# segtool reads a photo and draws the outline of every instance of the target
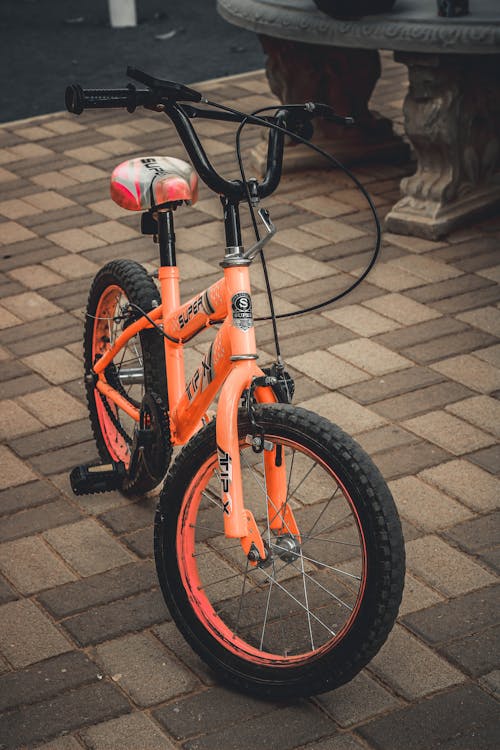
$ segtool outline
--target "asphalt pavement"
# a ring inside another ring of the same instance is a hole
[[[147,71],[157,76],[187,83],[252,70],[263,67],[264,57],[256,35],[228,24],[217,15],[215,0],[137,0],[138,25],[134,28],[114,29],[110,27],[107,0],[2,0],[0,7],[0,123],[64,110],[64,91],[67,83],[78,82],[87,87],[123,87],[127,82],[125,70],[129,64]]]

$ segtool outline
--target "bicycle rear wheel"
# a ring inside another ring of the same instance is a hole
[[[117,260],[109,263],[97,273],[89,293],[84,330],[84,353],[85,373],[90,373],[95,362],[111,348],[120,334],[141,315],[137,308],[149,313],[159,302],[159,292],[145,269],[136,262],[128,260]],[[164,405],[168,406],[164,348],[157,331],[148,329],[130,339],[124,348],[120,350],[106,371],[106,380],[133,406],[139,408],[146,393],[155,392],[162,400]],[[137,425],[134,419],[95,389],[93,383],[85,382],[90,419],[99,454],[104,462],[120,461],[129,469],[135,429]],[[142,464],[133,479],[129,478],[124,483],[123,491],[132,494],[141,494],[156,487],[163,477],[152,476]],[[165,454],[165,472],[171,455],[171,445],[156,446],[157,452]],[[167,422],[162,432],[169,433]]]
[[[252,568],[238,541],[224,537],[214,423],[208,425],[190,441],[177,459],[163,489],[155,525],[155,557],[161,587],[172,616],[192,647],[221,677],[238,688],[262,696],[277,698],[309,695],[337,687],[355,676],[380,649],[393,625],[401,599],[404,576],[404,549],[401,528],[392,497],[378,470],[357,444],[337,427],[315,414],[287,405],[257,406],[258,423],[263,427],[266,441],[277,447],[287,470],[287,499],[299,528],[300,538],[285,529],[273,532],[267,507],[263,455],[256,455],[245,441],[252,428],[242,413],[239,425],[245,507],[251,510],[270,553],[267,564]]]

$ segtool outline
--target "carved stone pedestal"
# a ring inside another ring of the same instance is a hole
[[[266,70],[271,89],[281,102],[292,103],[302,103],[308,101],[327,103],[339,114],[355,116],[356,127],[348,128],[320,119],[314,119],[315,134],[312,142],[330,152],[340,161],[347,164],[372,161],[402,161],[408,158],[409,148],[401,138],[394,133],[391,121],[368,109],[368,102],[381,72],[378,50],[353,49],[311,44],[259,35],[263,48],[267,55]],[[285,148],[284,171],[326,165],[324,158],[302,145],[290,141]],[[252,152],[253,165],[263,174],[266,168],[267,136]]]
[[[457,227],[500,206],[500,65],[498,56],[403,53],[395,53],[395,59],[408,65],[410,88],[404,104],[405,130],[417,154],[417,172],[401,182],[403,197],[393,208],[386,218],[386,227],[389,231],[437,239]]]

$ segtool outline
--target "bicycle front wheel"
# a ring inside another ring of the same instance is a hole
[[[192,647],[224,679],[240,689],[265,697],[278,698],[309,695],[333,689],[353,678],[381,648],[393,625],[401,599],[404,576],[404,548],[401,528],[392,497],[378,470],[355,442],[330,422],[302,409],[280,404],[256,407],[258,423],[263,427],[268,448],[275,446],[287,470],[287,499],[299,529],[298,537],[285,529],[272,531],[266,491],[263,454],[255,454],[245,440],[252,428],[242,413],[239,422],[240,446],[245,506],[252,511],[270,555],[266,563],[254,568],[244,554],[238,540],[224,537],[214,422],[210,423],[191,440],[178,457],[163,489],[155,525],[155,557],[161,588],[174,620]]]

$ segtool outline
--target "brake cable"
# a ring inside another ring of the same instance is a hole
[[[285,109],[304,109],[304,105],[274,105],[261,108],[256,110],[250,114],[246,114],[231,107],[206,100],[207,104],[244,118],[238,128],[236,136],[236,147],[239,166],[245,188],[247,200],[257,241],[260,239],[257,224],[241,156],[241,132],[244,126],[250,122],[264,126],[281,132],[298,142],[305,145],[322,156],[346,174],[360,191],[365,198],[373,215],[376,231],[375,247],[372,257],[366,267],[357,279],[345,289],[324,301],[298,310],[276,315],[274,311],[274,306],[270,300],[271,315],[254,319],[258,321],[273,321],[273,329],[275,329],[275,320],[295,317],[304,314],[318,310],[339,300],[354,290],[367,276],[375,264],[380,254],[381,238],[381,231],[380,222],[373,202],[369,194],[357,177],[331,154],[285,127],[256,116],[265,111]],[[267,274],[267,268],[264,272],[268,294],[272,295]]]

